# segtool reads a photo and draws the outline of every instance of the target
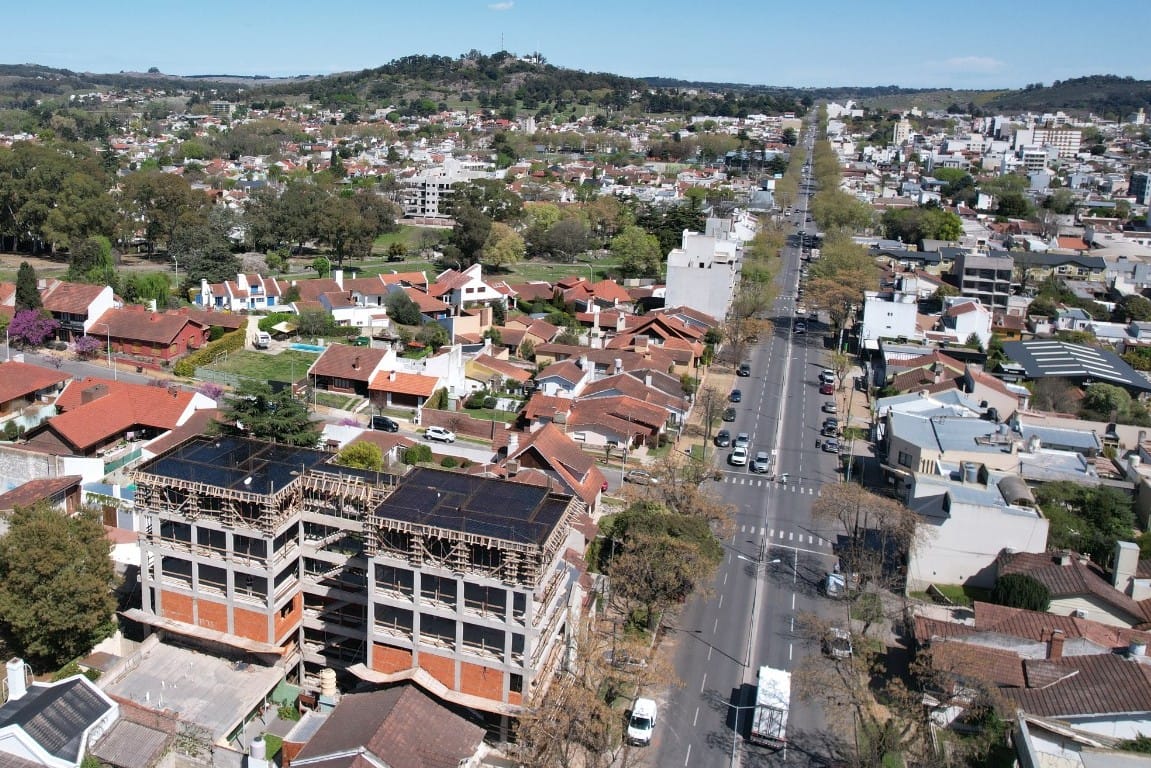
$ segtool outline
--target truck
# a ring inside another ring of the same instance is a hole
[[[778,749],[786,746],[786,728],[790,704],[791,673],[768,666],[761,666],[759,670],[755,705],[749,739],[752,743]]]

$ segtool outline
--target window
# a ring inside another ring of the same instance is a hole
[[[911,454],[903,451],[898,451],[898,465],[909,468],[913,466],[913,458]]]

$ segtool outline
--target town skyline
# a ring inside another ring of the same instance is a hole
[[[52,38],[17,36],[6,44],[6,63],[30,63],[82,72],[145,71],[152,67],[179,76],[222,74],[269,77],[334,74],[373,68],[407,55],[432,54],[454,57],[473,49],[490,54],[503,49],[523,56],[537,51],[557,67],[635,77],[664,77],[692,81],[790,87],[866,87],[892,85],[909,88],[1000,89],[1102,73],[1151,80],[1151,64],[1142,55],[1138,18],[1120,26],[1085,17],[1067,0],[1048,2],[1042,15],[1026,18],[1026,35],[1006,36],[1016,12],[983,0],[970,3],[964,17],[987,20],[981,35],[954,34],[955,18],[943,8],[893,0],[880,9],[832,0],[815,0],[802,6],[773,8],[728,0],[710,4],[701,23],[692,22],[700,7],[680,0],[663,3],[659,12],[595,0],[583,4],[576,18],[556,18],[555,8],[530,0],[449,0],[430,18],[423,7],[379,7],[355,3],[340,16],[324,16],[295,0],[267,7],[259,3],[237,6],[208,1],[194,13],[128,0],[119,14],[105,14],[74,0],[64,0]],[[11,29],[34,28],[42,19],[36,6],[21,6],[10,11]],[[1077,20],[1075,55],[1059,55],[1059,43],[1071,17]],[[132,34],[131,46],[95,43],[124,37]],[[1151,21],[1151,11],[1132,9],[1130,14]]]

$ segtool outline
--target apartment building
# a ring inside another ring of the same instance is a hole
[[[1012,292],[1014,261],[1010,256],[991,256],[965,251],[957,255],[952,273],[958,278],[960,295],[979,300],[988,309],[1005,311]]]
[[[668,252],[665,306],[684,306],[718,318],[725,318],[735,291],[741,266],[742,246],[740,242],[720,233],[705,234],[684,230],[680,247]]]
[[[515,715],[548,680],[563,655],[569,613],[581,606],[580,572],[565,559],[571,546],[582,551],[582,536],[571,526],[584,502],[546,487],[421,468],[402,478],[334,465],[331,453],[232,437],[199,436],[136,468],[136,503],[145,525],[141,537],[142,608],[130,611],[128,617],[203,644],[238,649],[284,666],[302,686],[317,689],[321,669],[376,682],[411,680],[441,699],[502,716]]]
[[[456,185],[488,177],[487,165],[470,161],[463,161],[453,158],[446,158],[442,165],[428,169],[421,174],[407,178],[401,191],[401,204],[406,218],[431,219],[450,219],[449,205]]]

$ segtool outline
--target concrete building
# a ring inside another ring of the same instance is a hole
[[[401,192],[401,204],[406,218],[414,218],[426,220],[444,220],[451,224],[447,206],[457,185],[489,176],[483,165],[472,162],[464,162],[454,158],[446,158],[442,165],[427,170],[420,174],[407,179]]]
[[[891,291],[866,291],[865,295],[860,335],[862,347],[869,349],[877,349],[879,339],[918,339],[923,336],[917,324],[918,312],[918,295],[913,292]]]
[[[668,254],[665,306],[684,306],[703,312],[716,318],[725,318],[737,284],[741,267],[742,245],[738,240],[730,239],[724,234],[703,234],[684,230],[681,247],[674,249]]]
[[[135,469],[136,503],[144,519],[141,547],[143,608],[128,612],[132,619],[205,643],[238,649],[284,666],[300,685],[317,690],[322,668],[380,683],[411,680],[441,700],[499,715],[514,715],[545,687],[565,651],[569,617],[582,606],[581,570],[567,561],[569,551],[582,552],[583,538],[571,524],[586,508],[581,500],[540,486],[421,468],[402,478],[330,464],[331,453],[236,438],[197,437]]]
[[[987,309],[1006,311],[1008,300],[1012,293],[1014,266],[1014,260],[1007,256],[991,256],[965,251],[957,254],[952,273],[958,278],[959,288],[961,295],[979,300]]]

